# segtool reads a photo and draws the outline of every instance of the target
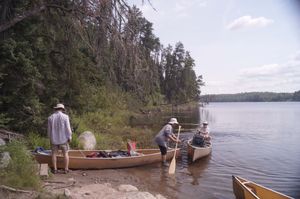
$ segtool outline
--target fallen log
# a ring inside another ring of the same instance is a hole
[[[30,191],[18,189],[13,188],[5,185],[1,185],[0,188],[6,190],[14,192],[27,193],[32,193],[32,191]]]

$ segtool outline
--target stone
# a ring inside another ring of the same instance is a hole
[[[77,181],[73,178],[68,178],[68,181],[72,182],[75,181]]]
[[[40,175],[42,177],[46,177],[47,178],[49,176],[48,171],[49,169],[48,164],[40,164],[39,176]]]
[[[148,192],[127,192],[126,194],[126,198],[133,199],[158,199],[155,196]]]
[[[79,146],[85,150],[94,150],[96,146],[96,139],[93,133],[89,131],[87,131],[83,132],[78,138],[79,144]]]
[[[134,191],[138,191],[138,188],[132,185],[129,185],[123,184],[119,186],[118,189],[119,191],[130,192]]]
[[[0,168],[6,168],[8,165],[11,159],[9,152],[2,152],[4,153],[0,153]]]
[[[4,146],[6,144],[4,140],[1,138],[0,139],[0,146]]]
[[[160,194],[156,194],[155,198],[156,197],[158,199],[168,199]]]
[[[69,189],[65,188],[64,191],[64,195],[69,198],[71,195],[71,193]]]

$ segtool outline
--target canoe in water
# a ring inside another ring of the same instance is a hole
[[[232,176],[233,182],[233,190],[235,195],[237,199],[292,199],[292,197],[287,196],[283,194],[270,189],[263,186],[247,180],[237,176]]]
[[[208,156],[212,151],[212,144],[208,145],[209,146],[200,147],[192,145],[192,140],[189,140],[187,144],[188,146],[188,158],[193,162],[201,158]]]
[[[69,150],[69,169],[102,169],[121,168],[132,167],[144,165],[159,162],[161,161],[161,154],[159,149],[141,149],[136,151],[141,155],[134,156],[105,158],[101,157],[86,157],[90,154],[101,152],[98,150]],[[38,163],[42,164],[43,163],[47,163],[51,168],[52,166],[51,150],[46,153],[40,153],[34,152],[33,154]],[[61,153],[57,157],[57,168],[64,168],[64,159]],[[169,160],[174,156],[175,149],[170,149],[167,153],[167,160]],[[180,154],[179,153],[179,149],[177,149],[176,155]],[[108,150],[104,151],[108,153],[112,151]]]

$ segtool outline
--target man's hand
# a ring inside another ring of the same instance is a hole
[[[71,138],[70,137],[67,141],[69,144],[71,142]]]

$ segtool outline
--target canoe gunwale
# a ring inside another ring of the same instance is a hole
[[[140,166],[155,163],[161,162],[161,154],[159,149],[141,149],[136,151],[140,153],[144,153],[146,154],[137,156],[119,157],[107,157],[109,158],[101,157],[81,157],[84,155],[86,156],[89,152],[105,151],[105,150],[88,150],[83,150],[79,152],[79,150],[71,150],[68,152],[74,152],[73,156],[69,154],[69,169],[107,169],[126,168]],[[33,157],[34,156],[38,163],[42,164],[43,163],[47,163],[52,168],[52,159],[51,154],[41,153],[33,153]],[[175,152],[178,156],[181,149],[174,150],[176,149],[169,149],[167,152],[167,160],[171,159]],[[64,168],[64,159],[62,154],[57,156],[57,168]],[[106,150],[107,152],[112,150]],[[79,156],[81,152],[82,156]]]
[[[101,160],[114,159],[129,159],[138,158],[142,158],[146,156],[146,157],[159,155],[161,154],[159,150],[160,149],[144,149],[148,151],[151,150],[155,151],[155,153],[152,153],[135,156],[131,156],[117,157],[107,157],[109,158],[101,157],[89,157],[71,156],[69,154],[69,158],[76,159],[89,159],[93,160],[97,159]],[[92,153],[91,152],[103,151],[110,152],[113,150],[69,150],[69,152],[75,152],[77,151],[88,152]],[[51,153],[47,154],[41,153],[32,152],[32,155],[36,155],[49,156],[51,157]],[[176,150],[172,148],[171,149],[166,152],[172,152]],[[63,155],[62,154],[58,154],[57,157],[63,157]],[[178,151],[181,149],[179,148],[178,147],[176,151]],[[143,151],[143,149],[142,149],[136,151]],[[47,150],[50,151],[52,150]]]
[[[257,199],[261,199],[258,195],[251,190],[251,188],[252,187],[255,188],[257,188],[256,187],[278,195],[278,196],[283,198],[286,199],[293,199],[293,198],[277,191],[266,187],[251,181],[238,176],[234,176],[233,174],[232,178],[233,182],[233,189],[235,194],[235,184],[239,186],[243,189],[247,189],[244,191],[248,191],[251,195]],[[250,185],[251,187],[249,187],[247,186]]]
[[[188,154],[189,158],[192,162],[196,162],[195,161],[208,156],[211,154],[212,150],[212,143],[209,144],[211,145],[204,147],[198,147],[191,144],[192,140],[191,138],[187,143],[188,147]],[[203,154],[202,153],[199,157],[195,157],[195,151],[198,152],[198,156],[200,150]]]

